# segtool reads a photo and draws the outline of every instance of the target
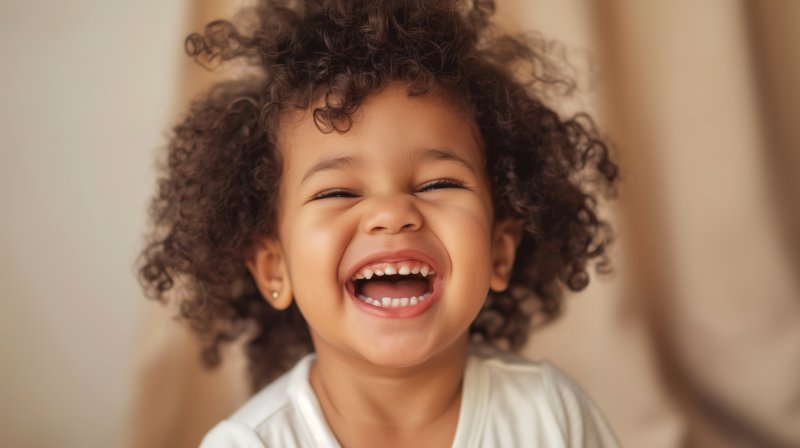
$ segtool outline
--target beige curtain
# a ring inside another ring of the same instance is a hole
[[[596,105],[622,160],[625,180],[613,212],[619,223],[618,270],[611,282],[592,288],[591,297],[577,297],[563,320],[533,339],[528,353],[549,356],[568,366],[599,401],[627,446],[799,446],[800,440],[800,286],[798,282],[798,181],[798,116],[800,3],[793,1],[740,2],[725,0],[650,2],[613,0],[594,3],[571,1],[550,4],[572,28],[580,17],[591,31],[581,44],[596,54],[602,78]],[[547,24],[546,6],[537,15],[537,2],[515,4],[519,16]]]
[[[585,79],[577,96],[563,105],[564,110],[589,109],[618,149],[624,177],[618,200],[606,211],[616,226],[615,273],[569,300],[564,318],[533,335],[525,355],[549,358],[573,375],[598,402],[625,446],[671,447],[800,446],[800,179],[800,1],[685,0],[659,1],[504,0],[499,9],[509,27],[538,30],[564,42],[575,64],[596,77]],[[247,398],[242,358],[234,349],[229,364],[211,374],[198,369],[195,341],[162,310],[148,305],[141,334],[134,406],[125,439],[127,446],[168,447],[196,446],[203,433]],[[230,13],[218,1],[192,2],[188,29],[196,29],[211,18]],[[187,67],[177,107],[209,80]]]

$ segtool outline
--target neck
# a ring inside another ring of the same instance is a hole
[[[465,335],[444,350],[422,364],[406,368],[389,368],[372,365],[368,361],[344,354],[322,344],[316,344],[317,358],[310,371],[310,381],[334,433],[338,422],[365,430],[389,431],[394,434],[413,434],[435,425],[444,423],[451,424],[454,434],[461,400],[462,381],[467,351],[467,339]]]

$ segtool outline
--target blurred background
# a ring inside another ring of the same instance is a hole
[[[502,0],[498,4],[501,21],[512,30],[537,30],[562,42],[569,59],[581,73],[577,93],[559,106],[565,114],[588,109],[614,144],[625,176],[617,200],[605,211],[616,227],[615,272],[569,299],[564,317],[533,335],[525,356],[550,359],[576,378],[598,403],[625,447],[800,447],[800,0],[674,0],[670,1]],[[196,343],[168,311],[144,300],[134,277],[134,263],[146,224],[146,205],[154,187],[154,159],[168,129],[183,112],[189,99],[215,79],[183,57],[183,37],[212,19],[231,15],[243,0],[42,0],[29,2],[0,0],[0,307],[0,447],[192,447],[209,428],[248,398],[242,358],[233,348],[221,370],[206,372],[199,368]]]

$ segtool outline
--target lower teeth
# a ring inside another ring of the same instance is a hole
[[[385,297],[380,300],[373,299],[373,298],[361,295],[357,295],[359,299],[367,303],[376,307],[391,308],[398,308],[417,305],[419,303],[423,302],[430,297],[430,293],[429,292],[417,297],[403,298],[393,298]]]

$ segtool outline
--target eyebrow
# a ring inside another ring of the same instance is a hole
[[[301,184],[313,175],[319,172],[323,171],[340,170],[338,169],[350,168],[362,164],[362,159],[351,156],[341,156],[322,160],[313,165],[305,174],[300,182]]]
[[[355,167],[363,164],[363,159],[352,156],[340,156],[322,160],[313,165],[304,175],[300,183],[304,183],[307,179],[319,172],[326,171],[332,171]],[[411,156],[412,160],[423,161],[453,161],[463,165],[475,174],[475,168],[467,161],[448,148],[428,148],[415,151]]]
[[[475,174],[475,168],[466,160],[449,148],[431,148],[429,149],[425,149],[415,152],[412,158],[424,161],[453,161],[463,165]]]

